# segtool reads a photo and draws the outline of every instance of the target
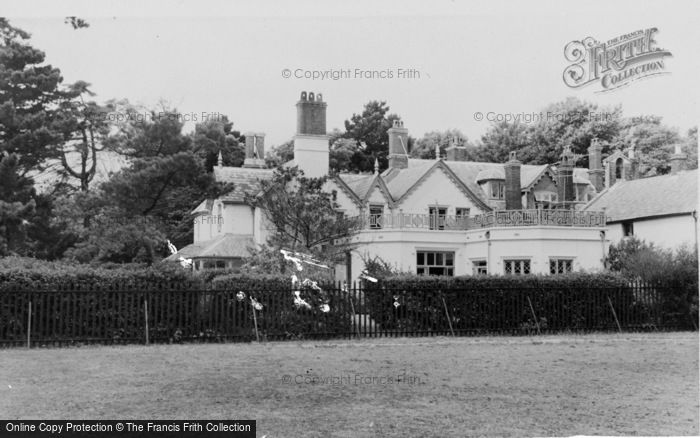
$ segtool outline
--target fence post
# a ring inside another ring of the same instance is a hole
[[[441,296],[441,299],[443,303],[447,319],[450,329],[451,333],[453,337],[455,336],[449,313],[446,304],[444,297]]]
[[[351,294],[348,290],[348,295],[351,307],[352,315],[351,322],[355,327],[358,338],[361,338],[359,326],[359,324],[356,324],[356,314],[359,322],[359,315],[357,314],[356,313],[353,302],[356,289],[356,284],[357,283],[353,282],[352,289],[353,292]]]
[[[256,336],[256,341],[258,342],[260,341],[258,329],[256,312],[255,307],[251,300],[251,309],[253,314],[254,324]]]
[[[31,297],[28,304],[27,330],[27,348],[29,349],[31,346],[31,333],[32,311],[32,302]]]
[[[618,328],[618,330],[621,334],[621,327],[611,300],[608,294],[607,299],[609,304],[612,311],[612,313],[615,319],[616,324]]]
[[[532,313],[533,318],[537,328],[538,335],[541,335],[540,327],[536,315],[534,311],[534,308],[532,304],[529,296],[527,296],[528,303]]]
[[[145,344],[148,345],[149,343],[149,328],[148,313],[147,296],[145,296],[144,299],[144,309],[145,329]]]

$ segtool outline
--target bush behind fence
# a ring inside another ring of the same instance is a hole
[[[172,288],[173,284],[111,285],[108,289],[96,290],[85,285],[57,290],[25,289],[0,291],[0,345],[68,345],[86,343],[162,343],[196,341],[209,342],[386,336],[497,334],[530,334],[540,332],[611,330],[697,329],[697,309],[688,304],[683,292],[666,285],[630,284],[616,277],[588,281],[556,279],[544,280],[534,277],[525,281],[495,278],[487,279],[394,278],[345,290],[337,285],[324,287],[324,301],[330,309],[325,313],[316,305],[298,308],[293,301],[294,294],[286,280],[276,277],[263,282],[244,277],[227,277],[213,284],[214,289]],[[251,298],[263,305],[261,310],[254,310]],[[245,291],[245,298],[241,300],[238,291]]]

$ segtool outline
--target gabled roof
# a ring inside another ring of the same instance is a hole
[[[393,208],[394,200],[383,178],[379,174],[375,174],[373,178],[365,195],[363,199],[362,199],[365,204],[368,201],[375,187],[378,187],[380,193],[389,205],[389,206]]]
[[[364,199],[372,185],[372,183],[375,179],[373,174],[359,174],[339,173],[337,176],[360,200]]]
[[[215,200],[209,199],[207,199],[198,205],[190,214],[193,215],[200,215],[204,214],[207,215],[211,214],[212,209],[214,201]]]
[[[246,193],[252,195],[257,194],[261,189],[259,181],[272,178],[273,173],[273,169],[246,168],[240,167],[223,167],[215,166],[213,169],[216,182],[232,183],[234,186],[233,190],[220,198],[223,202],[230,203],[244,203],[244,198]]]
[[[442,160],[417,160],[409,159],[409,164],[408,168],[399,170],[393,169],[389,169],[383,173],[390,195],[395,199],[397,204],[403,201],[411,191],[423,182],[431,173],[437,169],[442,169],[452,181],[454,181],[463,192],[476,203],[486,210],[490,210],[482,190],[475,182],[475,178],[476,174],[470,175],[470,179],[465,179],[463,174],[460,173],[461,168],[452,166],[455,162],[446,162]],[[462,164],[467,162],[458,162]]]
[[[674,175],[665,175],[627,181],[620,181],[604,191],[585,206],[584,210],[600,211],[604,208],[609,222],[613,222],[665,215],[684,214],[690,213],[698,209],[698,170],[678,172]]]
[[[253,237],[249,235],[243,235],[225,234],[211,240],[188,245],[179,250],[176,254],[171,255],[164,260],[169,261],[178,261],[180,257],[189,258],[211,258],[218,257],[222,258],[235,257],[247,257],[250,255],[248,249],[254,245]]]

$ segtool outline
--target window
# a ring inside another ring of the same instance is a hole
[[[383,205],[370,205],[369,212],[370,212],[369,223],[371,229],[381,229],[383,220],[383,209],[384,209]]]
[[[456,216],[459,218],[464,218],[469,216],[470,214],[470,208],[456,208]]]
[[[531,272],[530,267],[530,259],[514,259],[512,260],[504,260],[504,273],[507,274],[516,274],[514,275],[528,274]]]
[[[422,251],[417,251],[417,274],[422,275],[441,275],[454,276],[454,252]]]
[[[573,263],[573,259],[550,259],[550,274],[561,274],[568,273],[572,272]]]
[[[490,194],[492,199],[504,199],[505,197],[505,186],[504,182],[500,181],[491,181],[490,183],[491,189]]]
[[[626,237],[630,237],[634,235],[634,229],[633,222],[629,221],[631,222],[623,222],[622,224],[623,232],[623,236]]]
[[[476,275],[484,275],[488,274],[487,260],[475,260],[472,262],[472,266],[473,274]]]
[[[432,230],[438,229],[439,230],[444,230],[445,226],[446,208],[438,207],[429,207],[430,224],[429,229]]]
[[[456,208],[455,223],[458,229],[467,229],[469,222],[470,208]]]
[[[618,158],[615,163],[615,178],[618,179],[622,179],[623,177],[623,160],[622,158]]]
[[[208,260],[204,260],[203,263],[202,269],[222,269],[226,268],[226,261],[224,260],[218,260],[210,259]]]
[[[223,221],[221,220],[222,218],[222,206],[221,202],[218,206],[217,228],[218,232],[221,232],[222,224]]]

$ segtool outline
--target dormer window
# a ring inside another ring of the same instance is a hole
[[[502,181],[490,181],[490,197],[493,199],[505,199],[505,183]]]

